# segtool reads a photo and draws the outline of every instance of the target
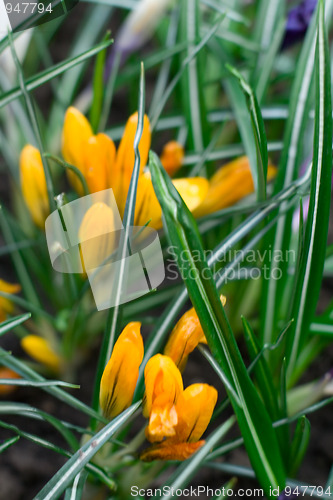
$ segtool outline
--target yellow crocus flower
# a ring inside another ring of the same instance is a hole
[[[131,405],[139,373],[139,368],[143,358],[144,350],[142,337],[140,331],[141,323],[137,322],[132,322],[128,324],[120,335],[114,346],[110,360],[106,366],[101,379],[100,388],[100,405],[106,417],[112,419]]]
[[[166,436],[164,441],[149,448],[143,451],[140,458],[145,461],[160,460],[184,460],[188,458],[199,448],[206,442],[200,439],[210,422],[217,399],[217,392],[215,388],[206,384],[192,384],[184,390],[178,397],[175,407],[175,412],[177,415],[177,423],[174,428],[174,435],[170,437]],[[148,440],[150,436],[148,433]]]
[[[178,422],[178,418],[175,406],[179,397],[183,390],[183,383],[181,373],[174,363],[169,357],[158,354],[148,360],[144,373],[146,390],[144,400],[143,413],[145,417],[149,417],[149,423],[146,432],[147,437],[151,442],[160,441],[166,436],[170,437],[175,435],[175,428]]]
[[[34,147],[30,145],[26,145],[23,149],[20,156],[20,179],[23,196],[32,218],[35,224],[39,227],[43,229],[44,227],[45,220],[49,214],[49,204],[46,181],[40,152]]]
[[[245,197],[254,192],[254,185],[249,160],[245,155],[233,161],[222,167],[214,174],[210,180],[207,194],[203,201],[194,209],[193,213],[195,217],[199,217],[204,216],[232,205],[236,203]],[[276,176],[276,168],[271,165],[268,166],[267,178],[268,182]]]
[[[6,318],[8,313],[10,313],[13,311],[14,307],[13,303],[8,298],[2,297],[0,295],[0,323],[4,321]],[[9,294],[15,294],[21,291],[21,286],[18,284],[12,284],[0,279],[0,292],[3,292]]]
[[[194,308],[190,308],[180,319],[172,331],[164,350],[164,354],[172,359],[176,365],[182,372],[185,367],[189,354],[197,347],[199,343],[207,343],[206,339],[196,312]],[[221,294],[221,301],[224,306],[226,302],[226,298]]]
[[[21,341],[21,346],[28,355],[35,360],[49,368],[53,371],[58,372],[60,368],[61,363],[61,359],[59,355],[55,352],[48,341],[44,338],[37,335],[26,335]]]
[[[96,192],[109,188],[113,189],[119,211],[123,217],[130,182],[135,160],[134,141],[138,123],[138,112],[134,113],[128,120],[117,151],[112,140],[104,134],[94,136],[88,120],[74,107],[70,107],[66,112],[63,131],[62,151],[65,160],[79,169],[86,179],[90,192]],[[150,227],[158,229],[162,226],[161,209],[155,194],[149,172],[144,171],[148,158],[151,141],[150,121],[145,114],[143,130],[139,146],[140,158],[140,172],[138,184],[136,208],[134,225],[142,226],[149,222]],[[207,179],[199,178],[177,179],[174,184],[188,206],[192,210],[199,206],[206,196],[209,185]],[[182,148],[178,143],[172,142],[167,145],[162,154],[162,160],[166,163],[166,168],[173,172],[181,166],[184,153]],[[74,173],[69,171],[68,175],[72,185],[79,195],[83,194],[82,184]]]

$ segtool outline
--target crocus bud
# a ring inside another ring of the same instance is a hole
[[[194,308],[190,308],[179,320],[173,330],[165,347],[164,352],[165,355],[170,357],[182,372],[185,367],[187,360],[189,354],[197,347],[199,343],[207,343],[206,339],[196,312]],[[226,298],[221,294],[221,301],[224,306],[226,302]]]
[[[49,204],[47,188],[44,170],[40,153],[36,148],[30,145],[26,145],[23,149],[20,156],[20,178],[22,193],[26,204],[33,220],[36,225],[41,228],[44,228],[45,220],[49,214]]]
[[[4,321],[6,319],[7,315],[7,314],[12,312],[14,308],[13,304],[9,298],[3,297],[0,296],[0,323]],[[12,284],[0,279],[0,292],[3,292],[9,294],[15,294],[21,291],[21,286],[18,284]]]
[[[112,182],[112,170],[114,167],[116,153],[116,149],[114,143],[106,134],[101,133],[95,136],[91,136],[85,144],[84,142],[84,168],[85,176],[90,192],[93,193],[113,187]]]
[[[114,184],[116,192],[116,196],[121,215],[123,215],[129,186],[135,161],[134,140],[138,124],[138,114],[136,111],[128,120],[117,152],[114,173]],[[139,144],[140,160],[140,172],[141,174],[147,162],[151,143],[151,136],[150,123],[148,118],[145,114],[142,136]]]
[[[100,405],[106,417],[112,419],[131,405],[139,373],[139,368],[143,358],[144,352],[143,341],[140,331],[141,323],[137,322],[132,322],[128,324],[120,335],[114,346],[110,360],[106,366],[101,379],[100,390]]]
[[[18,379],[21,377],[16,372],[6,367],[0,367],[0,379]],[[4,384],[0,384],[0,396],[7,396],[12,393],[16,389],[15,385]]]
[[[183,146],[176,141],[171,141],[165,145],[162,152],[160,159],[163,166],[167,172],[171,177],[180,169],[183,164],[184,154],[184,150]]]
[[[69,107],[65,115],[62,137],[62,154],[66,162],[76,167],[85,175],[85,145],[93,134],[92,129],[88,121],[80,111],[73,107]],[[69,181],[75,190],[81,195],[83,194],[83,188],[80,180],[74,172],[68,170],[67,173]]]
[[[30,357],[49,368],[53,371],[58,372],[61,364],[61,359],[57,353],[55,352],[46,339],[37,335],[28,335],[21,340],[21,346]]]

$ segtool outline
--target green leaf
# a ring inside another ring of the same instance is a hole
[[[27,380],[41,382],[47,382],[47,380],[39,374],[30,368],[23,362],[16,358],[0,347],[0,355],[2,364],[13,370]],[[67,393],[58,387],[48,386],[43,386],[42,389],[81,412],[103,422],[108,422],[104,418],[87,405],[82,402],[73,396]]]
[[[96,60],[94,72],[93,83],[93,99],[91,108],[90,113],[90,122],[93,130],[96,134],[99,128],[99,124],[101,116],[103,106],[104,86],[104,76],[106,56],[106,48],[98,53]],[[103,41],[107,41],[110,40],[110,32],[107,32],[105,36]]]
[[[256,96],[253,90],[240,73],[233,67],[228,64],[225,66],[237,79],[240,85],[240,88],[244,95],[250,118],[250,128],[248,125],[248,118],[244,119],[246,115],[244,110],[243,99],[238,99],[239,93],[232,85],[228,85],[229,92],[231,97],[233,106],[235,110],[236,118],[245,147],[246,153],[250,160],[251,170],[258,201],[266,200],[266,187],[268,162],[267,139],[263,120]]]
[[[316,42],[316,18],[314,14],[299,56],[291,91],[290,96],[288,117],[285,127],[282,155],[279,164],[278,174],[275,183],[275,193],[286,187],[298,176],[299,168],[303,160],[304,150],[303,143],[305,129],[308,123],[310,105],[312,101],[312,92],[314,77],[314,61]],[[270,266],[270,274],[272,269],[276,269],[282,276],[281,280],[270,279],[265,281],[262,296],[261,315],[261,322],[262,328],[261,335],[264,343],[271,343],[276,333],[276,326],[280,315],[285,318],[289,311],[280,311],[282,299],[289,305],[291,298],[286,299],[286,292],[285,283],[287,276],[287,263],[285,258],[284,262],[266,261],[265,265]],[[292,212],[285,217],[281,217],[275,230],[267,242],[266,246],[272,245],[272,256],[282,251],[281,255],[285,255],[285,251],[289,249],[292,219]],[[326,0],[326,12],[328,23],[332,16],[333,0]],[[281,206],[281,211],[286,207]]]
[[[186,67],[182,77],[182,101],[187,123],[189,127],[188,148],[199,152],[203,151],[209,142],[209,127],[207,119],[207,112],[205,103],[204,88],[204,79],[205,75],[204,71],[203,60],[204,53],[201,51],[196,57],[192,59]],[[200,27],[200,0],[184,0],[181,4],[181,24],[180,28],[181,40],[187,43],[187,58],[195,47],[196,40],[199,39]]]
[[[230,392],[228,393],[241,430],[249,457],[256,471],[257,476],[268,497],[270,486],[284,488],[285,480],[285,475],[276,437],[272,424],[262,402],[249,377],[216,289],[212,273],[207,263],[194,219],[163,168],[157,155],[151,152],[149,162],[153,185],[158,199],[161,204],[165,229],[170,243],[173,247],[176,255],[178,266],[192,303],[196,311],[212,353],[236,391],[241,404],[241,409]]]
[[[26,79],[25,83],[26,89],[29,92],[35,89],[60,75],[60,74],[67,73],[68,70],[92,57],[112,44],[112,39],[99,44],[92,48],[70,59],[68,59],[45,70],[30,78]],[[0,108],[5,106],[22,95],[22,91],[20,87],[17,87],[7,92],[3,93],[0,98]]]
[[[292,305],[292,317],[296,319],[287,337],[286,353],[288,368],[288,374],[289,382],[296,364],[298,355],[304,344],[308,335],[315,312],[319,296],[326,254],[326,248],[330,211],[332,168],[332,113],[330,59],[324,19],[324,3],[320,0],[319,5],[317,50],[316,55],[316,103],[313,163],[309,209],[305,232],[305,240],[296,282],[296,289]]]
[[[7,450],[10,447],[16,443],[20,438],[20,436],[16,436],[14,437],[9,439],[3,442],[0,446],[0,454]]]
[[[83,468],[94,456],[102,447],[121,427],[127,423],[129,419],[139,407],[141,403],[136,403],[122,413],[112,421],[106,425],[103,429],[96,434],[75,453],[65,464],[51,479],[35,497],[34,500],[50,500],[57,499],[65,490]]]
[[[309,421],[304,415],[298,419],[295,430],[293,439],[291,443],[289,469],[288,474],[292,477],[296,476],[299,468],[303,461],[309,443],[311,426]]]
[[[31,317],[31,313],[27,313],[8,319],[0,324],[0,336],[4,335],[4,334],[26,321]]]

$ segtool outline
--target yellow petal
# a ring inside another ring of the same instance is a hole
[[[139,373],[139,368],[143,358],[144,352],[143,341],[140,331],[141,323],[137,322],[132,322],[128,324],[120,335],[114,346],[110,360],[106,366],[101,379],[100,390],[100,405],[106,417],[113,418],[130,406],[133,396]]]
[[[116,151],[114,143],[107,135],[101,133],[96,136],[91,136],[84,145],[84,166],[85,176],[90,192],[92,193],[104,190],[113,187],[112,182],[112,170],[114,167]]]
[[[199,343],[207,343],[206,339],[196,312],[194,308],[190,308],[179,320],[173,330],[165,347],[164,352],[165,355],[170,357],[182,372],[185,367],[188,355],[196,348]],[[225,305],[226,299],[222,294],[221,297],[222,304]]]
[[[20,156],[20,178],[22,193],[26,204],[33,220],[36,225],[41,228],[44,228],[45,220],[49,214],[49,204],[46,181],[41,157],[40,153],[37,149],[30,145],[26,145],[23,149]]]
[[[172,360],[167,356],[159,354],[154,356],[147,362],[144,373],[145,379],[145,389],[146,387],[144,402],[143,413],[146,418],[150,415],[154,403],[162,406],[161,400],[156,399],[163,397],[163,405],[168,404],[172,405],[176,403],[179,395],[183,390],[183,386],[182,377],[180,372]]]
[[[57,353],[52,349],[48,341],[40,336],[34,335],[28,335],[21,340],[21,345],[22,347],[30,357],[54,371],[58,371],[60,367],[61,360]]]
[[[192,212],[201,204],[206,197],[208,192],[209,187],[209,183],[207,179],[200,177],[195,177],[193,178],[182,178],[173,180],[173,183],[179,193],[183,199],[188,208]]]
[[[217,392],[215,388],[207,384],[193,384],[186,388],[180,396],[176,405],[176,409],[178,416],[178,424],[176,428],[176,440],[182,442],[186,441],[191,442],[195,442],[199,440],[206,429],[211,419],[212,415],[217,399]]]
[[[135,226],[145,226],[149,220],[149,227],[156,229],[160,229],[162,226],[162,211],[154,190],[149,172],[144,172],[140,177],[138,183],[137,196],[135,212]]]
[[[154,460],[176,460],[183,461],[187,459],[201,447],[205,444],[204,440],[193,443],[171,443],[167,440],[159,444],[151,447],[143,451],[140,456],[141,461],[150,462]]]
[[[134,113],[129,119],[126,125],[124,133],[117,152],[116,161],[114,172],[114,178],[115,194],[117,202],[121,215],[123,215],[126,201],[126,198],[135,161],[134,144],[134,140],[138,123],[138,113]],[[146,164],[151,142],[151,138],[150,123],[148,118],[145,114],[143,131],[139,146],[140,156],[141,161],[140,166],[141,174]]]
[[[0,296],[0,323],[6,319],[7,314],[12,312],[14,308],[12,301],[10,299],[3,297]],[[0,292],[3,292],[9,294],[15,294],[21,291],[21,286],[18,284],[12,284],[0,279]]]
[[[19,379],[21,378],[19,374],[18,374],[12,370],[6,367],[0,367],[0,379]],[[12,393],[16,389],[15,385],[0,384],[0,396],[7,396]]]
[[[163,166],[167,172],[171,177],[180,169],[183,164],[184,154],[184,150],[183,146],[176,141],[169,141],[164,147],[160,159]]]
[[[98,202],[90,207],[84,216],[79,230],[80,250],[82,265],[85,270],[95,269],[103,264],[108,257],[112,254],[115,249],[115,240],[116,236],[114,218],[114,214],[111,208],[103,202]]]
[[[211,179],[208,192],[206,197],[202,204],[194,211],[194,216],[199,217],[227,207],[234,204],[254,191],[254,186],[248,157],[244,156],[235,160],[220,168]],[[272,179],[276,173],[275,167],[269,165],[267,177],[268,181]]]
[[[62,138],[62,154],[66,162],[70,163],[76,167],[85,175],[85,161],[84,145],[94,133],[88,121],[80,111],[73,107],[69,107],[65,115]],[[83,194],[82,184],[74,172],[68,170],[67,173],[69,181],[75,190],[81,195]]]

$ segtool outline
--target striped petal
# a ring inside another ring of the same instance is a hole
[[[110,360],[106,366],[101,379],[100,390],[100,405],[106,417],[112,419],[128,407],[129,407],[132,401],[134,392],[138,377],[140,365],[142,361],[144,353],[143,341],[140,331],[141,323],[137,322],[132,322],[128,324],[120,335],[114,346]]]

